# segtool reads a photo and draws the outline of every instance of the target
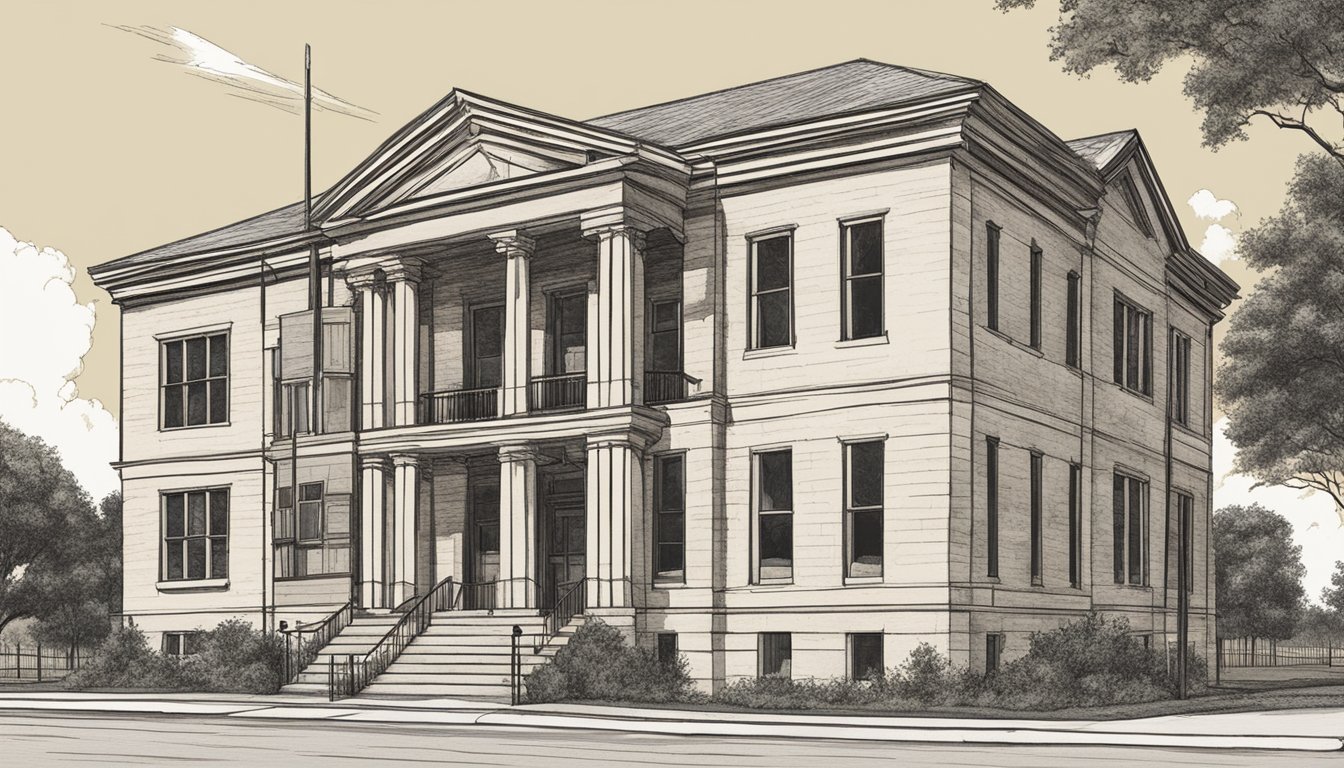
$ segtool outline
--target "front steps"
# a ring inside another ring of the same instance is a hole
[[[551,658],[565,644],[585,619],[580,614],[538,653],[533,648],[543,629],[543,618],[532,612],[449,611],[435,613],[425,631],[408,645],[397,660],[358,695],[374,696],[471,698],[504,702],[510,699],[509,683],[512,627],[518,625],[523,631],[520,647],[523,676]],[[357,616],[300,674],[296,680],[282,689],[284,693],[326,694],[330,660],[334,657],[339,665],[347,656],[366,654],[403,614]]]

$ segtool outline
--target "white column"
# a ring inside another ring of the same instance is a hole
[[[502,608],[530,608],[536,605],[537,564],[536,559],[537,518],[536,509],[536,452],[528,445],[510,445],[499,448],[500,473],[500,510],[501,520],[500,563],[498,605]]]
[[[411,258],[400,258],[384,266],[393,300],[391,335],[393,340],[392,363],[393,410],[392,425],[403,426],[416,424],[418,389],[418,330],[419,324],[418,295],[421,261]]]
[[[627,222],[608,223],[603,216],[603,223],[584,224],[584,236],[598,239],[598,264],[595,301],[590,300],[589,332],[587,358],[588,408],[597,408],[642,403],[644,328],[644,232]]]
[[[383,384],[385,377],[385,298],[382,288],[373,271],[369,271],[347,277],[347,282],[359,297],[360,311],[360,343],[361,347],[360,382],[360,428],[364,430],[382,428],[385,424],[384,393]]]
[[[419,500],[419,461],[415,455],[397,454],[392,457],[394,466],[394,500],[391,595],[388,607],[395,607],[416,594],[416,536]]]
[[[491,233],[497,252],[506,257],[506,287],[501,384],[501,417],[526,413],[528,409],[528,391],[530,375],[530,262],[535,246],[533,239],[515,230]]]
[[[361,606],[365,608],[377,608],[386,607],[384,548],[383,534],[385,522],[385,460],[380,457],[364,456],[361,462],[361,565],[360,588]]]
[[[632,527],[643,520],[643,478],[640,448],[625,436],[592,435],[588,437],[586,457],[586,537],[587,607],[629,607],[632,579]]]

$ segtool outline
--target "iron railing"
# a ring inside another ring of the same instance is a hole
[[[499,387],[441,391],[428,393],[421,396],[421,423],[437,424],[476,421],[494,419],[498,417],[499,409]]]
[[[307,665],[313,661],[319,650],[333,640],[352,621],[354,608],[353,602],[349,601],[321,621],[305,624],[297,624],[292,628],[281,630],[285,637],[285,651],[283,669],[284,684],[292,683]],[[312,636],[305,641],[304,634]]]
[[[690,376],[680,371],[645,371],[644,403],[649,404],[658,404],[679,401],[687,397],[687,384],[699,384],[701,380]]]
[[[543,614],[542,633],[534,640],[534,652],[538,653],[554,638],[578,615],[584,612],[587,601],[587,579],[581,579],[560,595],[551,609]]]
[[[557,410],[572,408],[581,408],[585,406],[587,385],[585,372],[578,372],[552,376],[534,377],[530,380],[529,395],[529,408],[533,411]]]
[[[13,645],[0,645],[0,681],[13,680],[33,680],[40,682],[59,679],[77,670],[93,653],[91,649],[80,646],[72,647],[45,647],[39,643],[25,647],[20,642]]]
[[[448,577],[406,606],[405,614],[379,641],[371,650],[361,656],[348,655],[343,662],[332,656],[328,671],[329,700],[354,696],[362,690],[395,661],[409,644],[429,626],[434,612],[450,610],[452,601],[453,579]]]
[[[497,604],[499,581],[492,581],[473,583],[464,583],[460,585],[454,599],[452,609],[468,611],[483,610],[493,612]]]

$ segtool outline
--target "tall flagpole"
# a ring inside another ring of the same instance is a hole
[[[322,407],[322,302],[320,257],[318,243],[314,240],[309,247],[308,273],[309,291],[308,307],[313,317],[313,349],[310,434],[318,434],[324,430],[321,423]],[[311,77],[311,48],[305,43],[304,115],[304,232],[311,236],[313,230],[312,217],[311,155],[312,151],[312,100]]]

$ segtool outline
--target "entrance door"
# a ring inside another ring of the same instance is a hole
[[[471,554],[471,579],[477,586],[464,589],[462,607],[467,610],[494,609],[495,590],[493,583],[499,578],[500,562],[500,518],[499,487],[495,484],[482,483],[473,486],[469,543]]]
[[[585,577],[585,553],[586,543],[585,510],[580,506],[553,507],[550,524],[549,548],[547,556],[547,571],[548,583],[547,606],[552,606],[574,585]]]

